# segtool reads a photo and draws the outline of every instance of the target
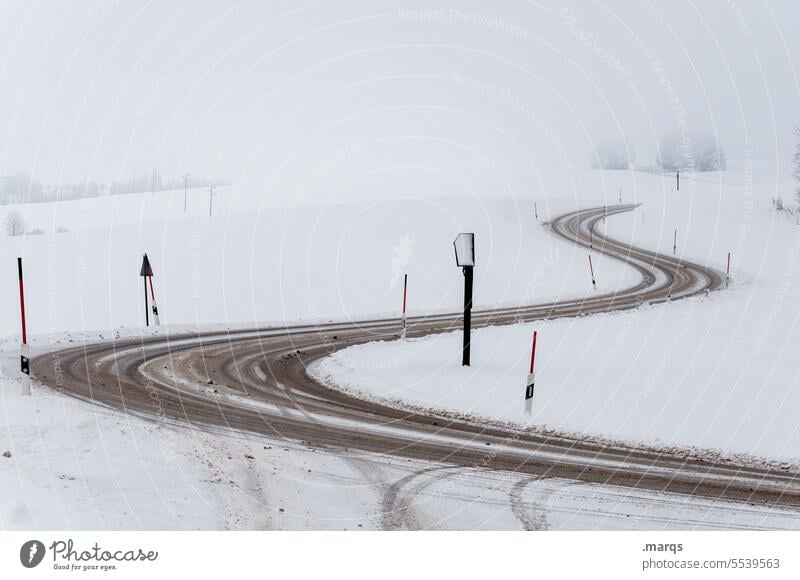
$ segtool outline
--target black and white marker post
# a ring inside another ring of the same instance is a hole
[[[534,393],[535,373],[535,360],[537,336],[538,331],[534,331],[533,334],[531,356],[529,373],[526,381],[525,396],[525,410],[528,415],[532,415],[532,403]]]
[[[676,171],[676,190],[679,191],[680,187],[680,175],[679,171],[680,170]]]
[[[596,280],[594,275],[591,255],[590,253],[588,258],[590,270],[591,280],[593,287],[596,291]]]
[[[407,286],[408,276],[406,273],[404,276],[403,299],[402,307],[401,330],[401,338],[404,342],[406,339],[406,326],[407,328],[406,319],[407,293]]]
[[[464,324],[463,333],[462,366],[470,366],[470,343],[472,296],[473,284],[473,270],[475,263],[474,233],[460,233],[454,241],[455,254],[456,258],[457,266],[463,269],[464,280],[465,284],[464,291]]]
[[[534,206],[535,218],[538,223],[539,216],[538,215],[538,206],[536,202],[535,201]]]
[[[674,231],[673,248],[673,252],[674,256],[676,254],[677,246],[677,227]]]
[[[21,366],[22,392],[25,395],[31,395],[30,380],[30,350],[27,341],[26,321],[23,278],[22,257],[17,257],[18,266],[19,288],[21,323],[21,353],[20,362]]]
[[[143,279],[144,287],[145,313],[146,321],[146,326],[149,326],[148,288],[148,282],[149,280],[150,294],[152,301],[152,308],[154,323],[157,327],[160,324],[152,279],[153,275],[153,271],[146,252],[143,256],[142,265],[140,269],[140,275]]]

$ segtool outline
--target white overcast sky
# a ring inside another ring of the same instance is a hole
[[[593,141],[623,136],[635,147],[640,163],[652,162],[659,137],[685,119],[691,131],[715,131],[731,158],[740,158],[749,147],[759,159],[789,159],[793,145],[792,126],[800,121],[798,74],[800,3],[793,1],[709,1],[529,2],[519,0],[459,3],[355,1],[184,2],[0,0],[0,174],[20,170],[51,183],[82,178],[127,179],[135,170],[142,175],[156,165],[163,173],[223,176],[249,187],[262,187],[277,174],[287,184],[301,182],[326,159],[358,146],[367,172],[390,163],[470,164],[462,149],[475,151],[490,164],[514,171],[512,149],[542,163],[587,164]]]

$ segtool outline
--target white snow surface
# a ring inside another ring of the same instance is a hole
[[[0,298],[13,306],[18,302],[15,257],[23,256],[29,333],[38,334],[140,326],[144,323],[142,279],[138,277],[141,255],[147,251],[153,267],[155,289],[162,325],[261,324],[308,320],[355,319],[397,313],[401,309],[403,274],[409,274],[408,312],[457,311],[462,301],[462,278],[455,262],[452,241],[460,231],[475,232],[480,275],[475,282],[476,307],[537,302],[560,297],[579,297],[591,292],[586,254],[552,235],[534,221],[534,201],[539,206],[540,220],[588,205],[603,205],[602,192],[582,196],[566,189],[564,197],[425,197],[421,195],[369,201],[346,201],[317,206],[263,207],[258,197],[223,187],[215,197],[214,216],[209,219],[207,191],[190,191],[188,211],[183,211],[183,191],[134,194],[87,200],[26,205],[21,211],[29,228],[38,227],[48,233],[8,238],[0,250],[0,262],[9,265],[0,275]],[[599,258],[594,264],[607,287],[627,286],[637,277],[616,261]],[[14,306],[0,311],[0,334],[19,332],[19,313]],[[0,207],[0,221],[14,206]],[[69,231],[53,233],[61,225]]]
[[[4,529],[513,529],[585,529],[797,527],[793,516],[772,510],[733,510],[723,504],[554,481],[544,486],[514,474],[491,476],[466,470],[439,477],[430,465],[342,452],[337,453],[251,436],[203,432],[122,416],[35,385],[32,398],[19,395],[15,256],[24,256],[29,334],[35,353],[73,343],[159,332],[142,328],[140,254],[146,250],[152,258],[164,332],[301,320],[347,319],[399,313],[401,273],[409,272],[409,313],[459,310],[462,286],[450,244],[458,231],[477,232],[476,307],[549,301],[591,293],[584,251],[554,237],[532,218],[535,202],[542,222],[568,210],[613,203],[621,186],[625,202],[646,202],[635,214],[611,218],[606,226],[615,236],[662,249],[671,243],[669,217],[660,217],[671,180],[644,173],[586,171],[550,179],[559,187],[522,197],[397,196],[369,202],[355,198],[315,207],[298,204],[282,209],[223,187],[209,219],[206,192],[198,190],[183,213],[183,191],[22,206],[26,223],[46,233],[6,239],[3,297],[11,306],[0,313],[4,367],[1,404],[0,454],[0,526]],[[793,339],[794,316],[770,314],[773,304],[794,297],[793,270],[780,271],[797,229],[769,209],[768,194],[776,188],[768,177],[755,185],[747,244],[723,239],[711,262],[722,268],[724,241],[734,246],[735,282],[727,293],[635,312],[479,331],[476,336],[472,369],[458,367],[458,333],[398,344],[379,343],[340,352],[316,369],[366,396],[518,421],[531,329],[541,330],[534,422],[582,432],[668,444],[680,443],[791,458],[796,435],[790,420],[795,372],[786,353]],[[598,280],[603,291],[633,284],[637,276],[620,263],[597,258]],[[397,493],[404,517],[386,511],[385,490],[413,475],[411,490]],[[708,256],[696,221],[680,249],[699,261]],[[715,215],[714,184],[703,186],[712,196],[692,198],[692,217]],[[725,186],[729,220],[744,199],[741,186]],[[740,381],[720,398],[720,381]],[[759,345],[758,357],[742,358],[741,351]],[[729,342],[728,351],[712,344],[715,335]],[[737,225],[726,222],[725,237],[738,234]],[[723,178],[741,182],[746,177],[731,170]],[[736,362],[714,365],[714,354]]]
[[[676,191],[674,176],[637,178],[636,200],[644,204],[635,212],[609,218],[605,228],[614,238],[672,254],[674,230],[678,229],[678,255],[724,270],[728,251],[732,251],[732,286],[710,295],[626,312],[473,331],[472,367],[460,367],[461,332],[400,342],[375,342],[342,350],[313,366],[312,373],[330,384],[393,403],[453,410],[482,417],[655,445],[710,448],[728,454],[748,454],[796,462],[800,456],[800,433],[796,410],[800,404],[799,373],[794,354],[800,344],[797,301],[800,296],[800,230],[795,217],[773,210],[771,200],[776,193],[791,194],[791,182],[778,182],[767,166],[746,162],[727,172],[684,177],[680,192]],[[533,416],[525,416],[523,400],[533,330],[539,331]]]

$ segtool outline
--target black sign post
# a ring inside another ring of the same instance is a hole
[[[460,233],[454,241],[454,246],[457,265],[462,268],[464,277],[464,321],[462,355],[462,366],[470,366],[471,314],[473,295],[473,270],[475,263],[474,233]]]
[[[146,326],[149,326],[149,309],[148,302],[147,281],[153,274],[152,269],[146,252],[143,256],[142,264],[140,270],[140,275],[143,279],[144,299],[146,323]]]
[[[467,266],[462,268],[465,282],[464,293],[464,326],[463,337],[462,360],[462,366],[470,366],[470,349],[471,327],[472,294],[473,290],[473,266]]]

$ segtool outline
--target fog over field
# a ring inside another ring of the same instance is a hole
[[[352,0],[0,1],[0,531],[25,530],[28,553],[47,538],[26,530],[638,530],[633,543],[665,530],[800,529],[800,375],[795,357],[800,345],[800,3],[792,1],[510,0],[501,2]],[[224,574],[239,578],[235,562],[280,576],[283,568],[329,577],[334,562],[320,547],[347,546],[303,536],[298,557],[276,546],[283,538],[243,534],[235,552],[180,536],[198,562],[228,557]],[[389,554],[362,543],[346,563],[392,579],[406,561],[435,576],[421,552],[433,545],[438,561],[474,564],[431,535],[405,552],[394,534]],[[514,572],[557,577],[539,564],[558,555],[558,568],[592,566],[569,577],[602,577],[588,546],[620,563],[619,546],[556,535],[563,551],[524,543],[525,566]],[[727,558],[777,556],[781,546],[765,535]],[[625,570],[639,570],[642,546],[629,545]],[[497,564],[495,539],[473,551]],[[192,563],[157,545],[175,563],[189,576]],[[500,567],[480,577],[509,576]]]
[[[457,7],[429,1],[407,5],[384,1],[312,2],[197,2],[141,3],[94,0],[69,3],[2,2],[0,27],[0,175],[18,170],[47,183],[84,180],[127,180],[137,173],[144,184],[154,166],[165,176],[225,176],[242,191],[283,201],[331,201],[363,189],[371,197],[452,192],[470,196],[469,186],[482,194],[522,194],[538,176],[537,168],[551,163],[569,170],[586,166],[597,143],[623,139],[635,152],[638,165],[653,165],[661,136],[670,131],[714,134],[729,158],[777,159],[788,163],[800,92],[795,63],[800,43],[790,24],[800,19],[800,7],[794,2],[583,2],[460,2]],[[338,160],[309,186],[307,178],[331,159]]]

